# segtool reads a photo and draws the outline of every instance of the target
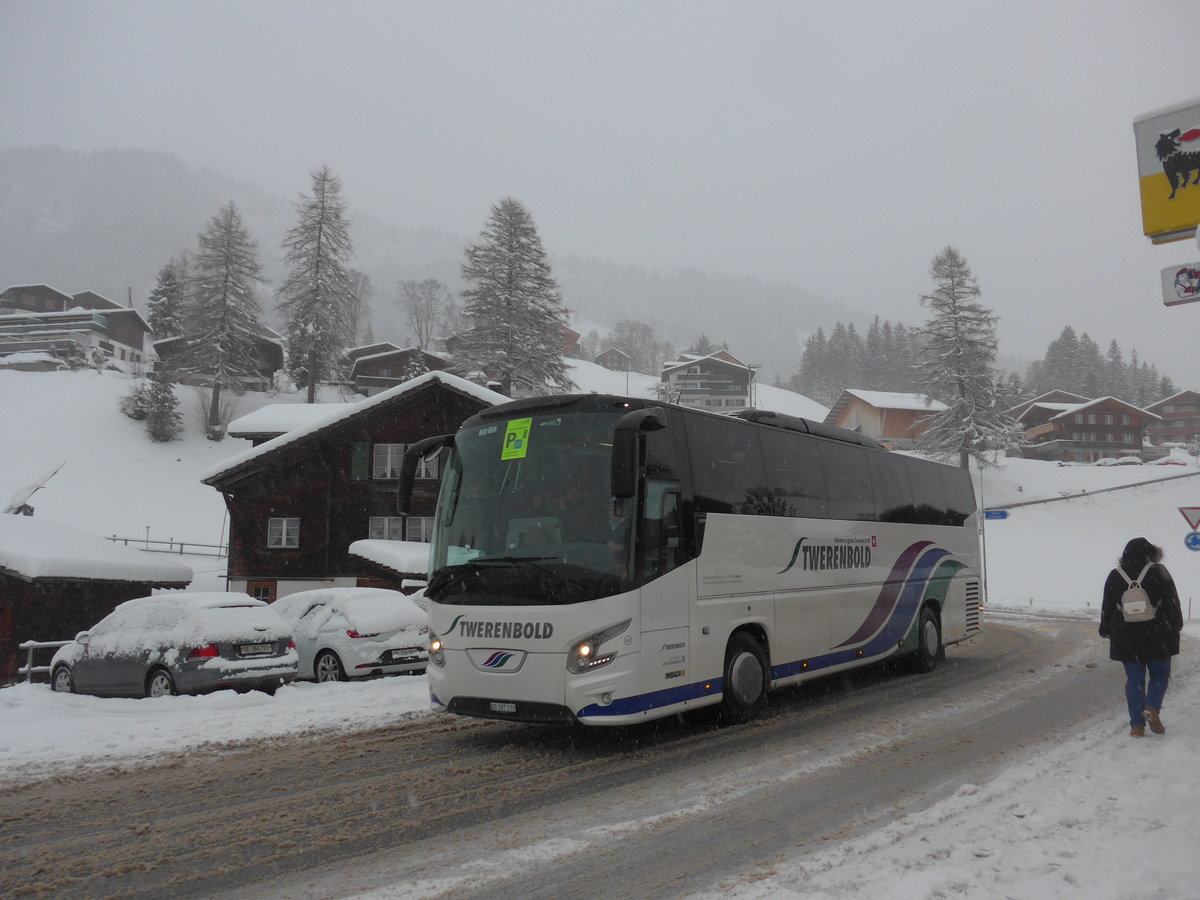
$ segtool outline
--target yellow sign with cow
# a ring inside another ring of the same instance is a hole
[[[1190,101],[1140,116],[1134,122],[1144,234],[1156,245],[1193,237],[1200,222],[1200,97]]]

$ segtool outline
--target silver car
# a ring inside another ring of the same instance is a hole
[[[289,625],[264,603],[243,594],[211,592],[179,592],[154,595],[124,602],[87,632],[82,632],[70,643],[58,649],[51,663],[52,690],[108,696],[151,697],[178,694],[196,694],[221,689],[273,691],[295,679],[298,659]]]

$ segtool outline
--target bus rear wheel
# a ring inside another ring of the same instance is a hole
[[[720,713],[723,720],[730,723],[742,723],[754,719],[764,706],[768,687],[768,669],[766,655],[760,643],[748,633],[739,632],[731,638],[727,647],[724,670],[724,687]]]
[[[933,607],[927,605],[922,607],[918,623],[917,637],[917,648],[911,659],[912,668],[919,673],[929,673],[933,671],[943,652],[939,619]]]

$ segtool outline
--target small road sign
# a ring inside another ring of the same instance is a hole
[[[1002,520],[1007,518],[1009,514],[1007,510],[996,509],[998,510],[989,509],[984,511],[984,518],[988,520]]]
[[[1200,507],[1181,507],[1178,509],[1194,532],[1200,529]]]
[[[1196,551],[1200,551],[1200,533],[1193,531],[1186,536],[1185,541],[1185,545],[1189,550]]]

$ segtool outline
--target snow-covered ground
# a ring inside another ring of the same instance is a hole
[[[964,786],[955,796],[855,840],[798,853],[766,870],[730,874],[719,896],[743,898],[846,898],[876,895],[892,898],[1112,898],[1196,896],[1193,838],[1200,830],[1200,771],[1193,748],[1200,745],[1199,627],[1190,622],[1164,709],[1165,737],[1128,738],[1122,697],[1114,695],[1110,715],[1021,760],[992,781]],[[129,382],[114,374],[0,372],[0,410],[11,425],[0,433],[0,502],[58,463],[67,463],[31,500],[38,515],[99,533],[137,537],[149,525],[155,537],[218,542],[224,509],[218,494],[195,480],[198,473],[249,446],[247,441],[207,442],[189,408],[189,436],[176,444],[152,445],[140,426],[116,412],[116,401]],[[1196,461],[1180,456],[1185,466],[1069,467],[1012,459],[976,475],[981,500],[990,508],[1051,498],[1060,502],[1017,507],[985,529],[989,608],[1095,616],[1106,572],[1129,537],[1141,535],[1165,547],[1188,616],[1194,598],[1200,601],[1200,555],[1183,547],[1189,529],[1178,507],[1200,506],[1200,478],[1175,478],[1152,487],[1106,492],[1111,487],[1196,473]],[[424,676],[381,679],[362,684],[292,685],[271,698],[257,694],[127,700],[53,694],[44,686],[21,685],[0,691],[0,782],[90,765],[131,765],[153,755],[269,736],[373,727],[428,713]],[[786,392],[760,387],[760,405],[810,417],[823,415],[823,407]],[[584,365],[575,377],[585,389],[625,393],[625,376]],[[196,589],[222,590],[221,561],[184,556],[197,572]],[[631,375],[630,394],[651,391],[653,379]],[[399,885],[379,896],[412,897],[421,895]],[[1106,644],[1096,638],[1096,662],[1108,666]]]

